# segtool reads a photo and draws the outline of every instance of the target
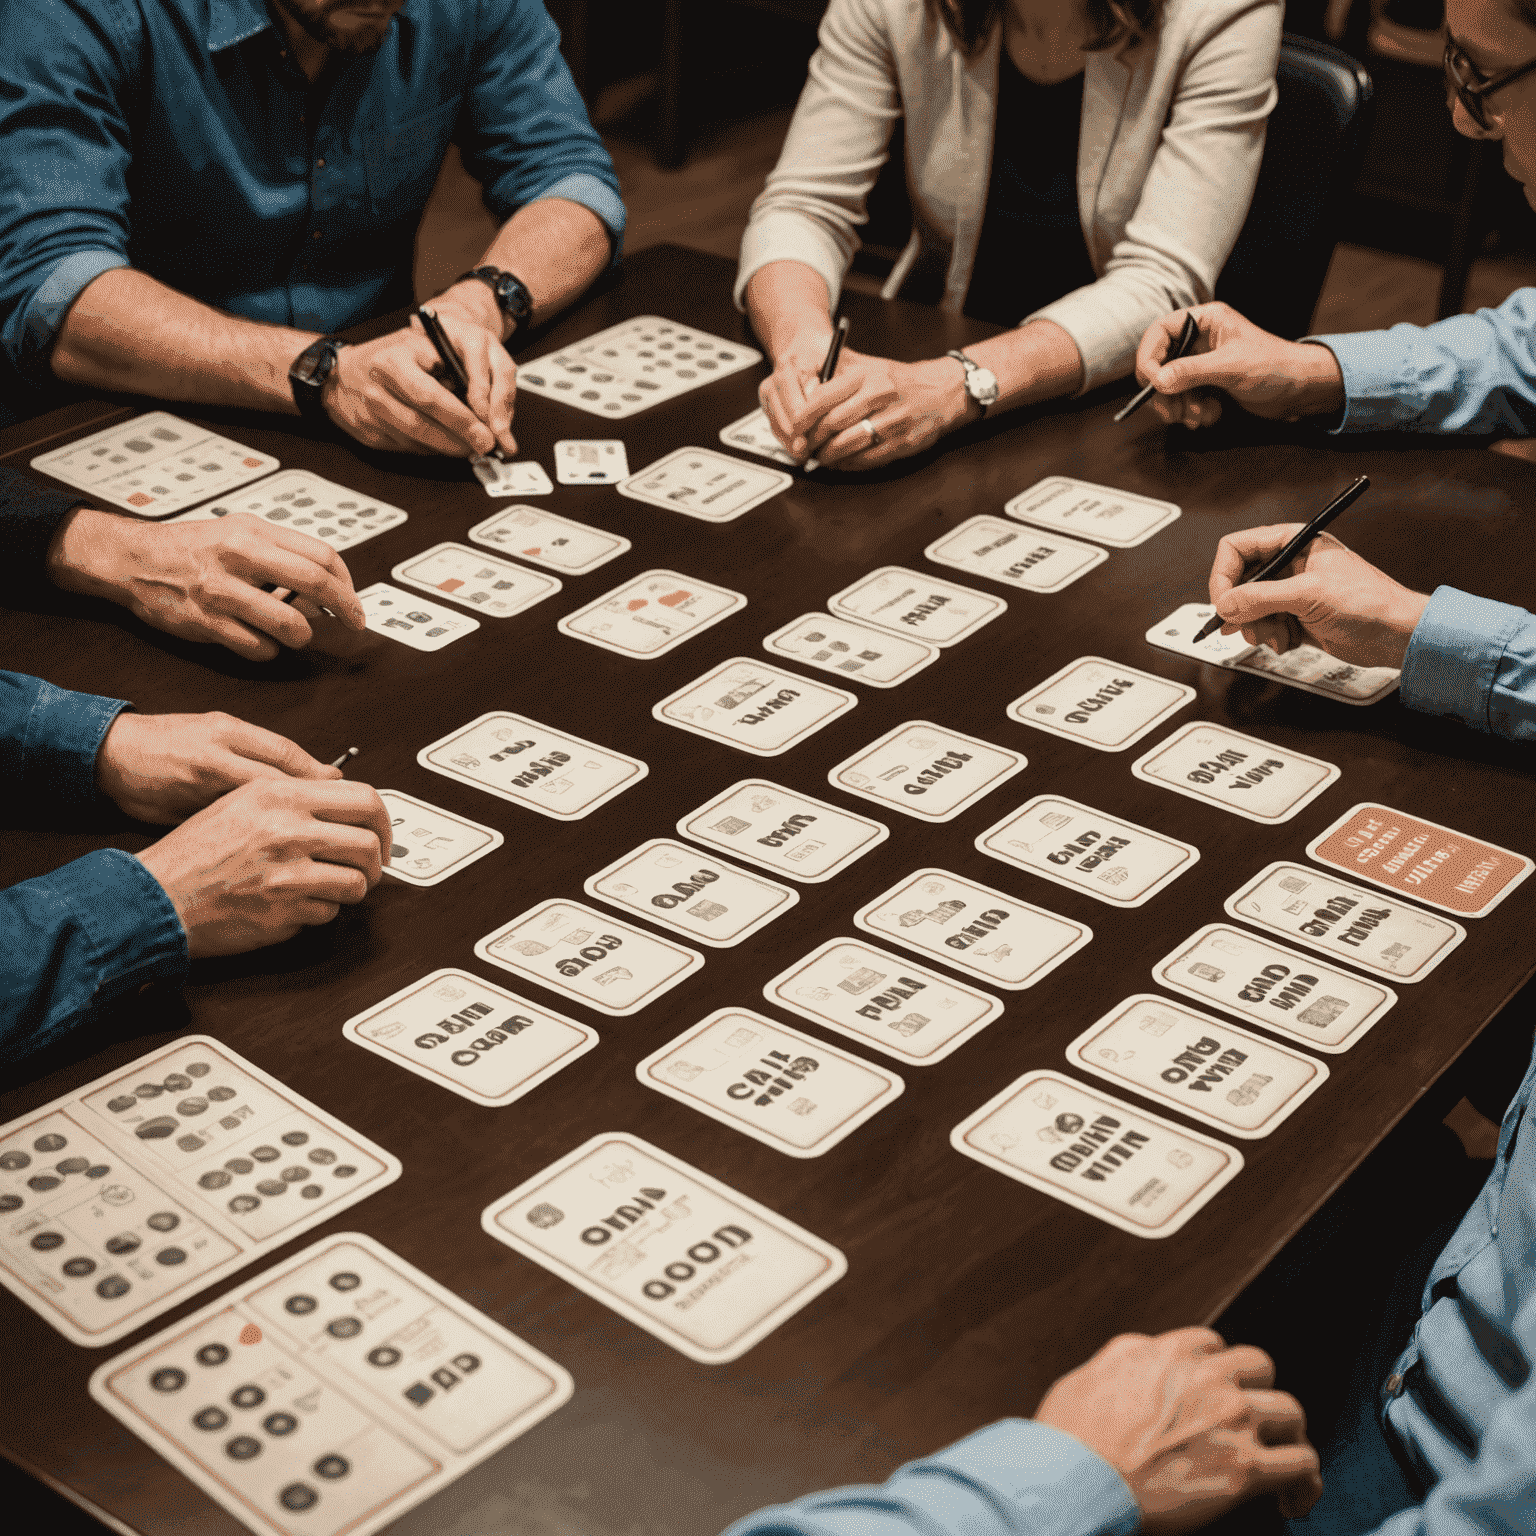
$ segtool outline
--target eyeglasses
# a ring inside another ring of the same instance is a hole
[[[1490,119],[1486,98],[1495,92],[1536,71],[1536,59],[1492,77],[1480,80],[1474,66],[1456,43],[1448,38],[1443,57],[1443,65],[1447,81],[1465,110],[1477,126],[1484,131],[1491,131],[1495,125]]]

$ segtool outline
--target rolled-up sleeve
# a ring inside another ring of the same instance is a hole
[[[1426,713],[1456,718],[1474,729],[1520,741],[1536,741],[1536,614],[1444,586],[1437,588],[1411,636],[1401,674],[1400,695],[1405,706]]]
[[[34,812],[82,812],[101,803],[95,779],[95,760],[108,730],[121,712],[131,707],[126,701],[64,690],[27,675],[0,671],[0,783],[12,799]]]

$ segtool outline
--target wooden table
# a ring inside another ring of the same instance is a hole
[[[966,441],[880,477],[807,479],[737,522],[715,527],[623,499],[610,488],[559,488],[540,505],[630,537],[633,550],[544,603],[431,655],[386,643],[352,666],[296,654],[262,667],[144,630],[116,610],[0,618],[4,665],[159,711],[223,709],[291,736],[323,759],[358,743],[357,774],[501,828],[506,845],[431,891],[386,880],[361,908],[285,947],[194,970],[184,997],[156,996],[138,1027],[0,1099],[5,1121],[191,1028],[212,1033],[398,1154],[402,1179],[283,1252],[353,1225],[373,1235],[570,1368],[578,1387],[571,1404],[394,1527],[398,1532],[704,1536],[757,1505],[842,1481],[871,1479],[998,1416],[1029,1412],[1047,1384],[1118,1330],[1157,1330],[1214,1318],[1487,1023],[1532,970],[1533,881],[1495,911],[1353,1051],[1329,1059],[1332,1080],[1268,1139],[1243,1144],[1246,1170],[1178,1235],[1147,1243],[1020,1186],[951,1151],[949,1129],[1027,1068],[1062,1067],[1064,1045],[1126,995],[1151,988],[1150,966],[1221,910],[1222,900],[1271,859],[1294,856],[1347,807],[1369,797],[1529,852],[1536,790],[1516,748],[1387,703],[1359,710],[1178,658],[1145,643],[1148,625],[1203,592],[1213,546],[1226,530],[1306,516],[1358,471],[1375,489],[1349,516],[1348,540],[1406,582],[1529,602],[1528,469],[1477,449],[1183,438],[1143,414],[1124,427],[1096,404],[986,423]],[[598,1048],[510,1109],[481,1109],[343,1041],[341,1022],[434,968],[458,964],[524,990],[472,958],[473,942],[544,898],[581,896],[582,880],[739,778],[761,774],[892,823],[890,839],[737,949],[709,952],[704,968],[632,1018],[612,1019],[548,998],[599,1029]],[[1028,992],[1006,994],[1006,1015],[937,1066],[902,1069],[906,1095],[821,1159],[793,1160],[638,1084],[636,1061],[724,1004],[764,1009],[763,981],[850,924],[857,907],[927,864],[978,878],[1092,926],[1091,945]],[[884,562],[915,564],[936,535],[1052,472],[1073,474],[1179,502],[1181,520],[1052,597],[1008,591],[1008,612],[898,689],[859,689],[858,707],[779,759],[756,760],[653,720],[652,703]],[[846,1278],[733,1365],[698,1366],[481,1233],[484,1205],[603,1130],[638,1132],[838,1245],[849,1258]],[[1196,685],[1200,699],[1177,718],[1219,721],[1339,764],[1344,777],[1290,823],[1268,830],[1132,778],[1129,761],[1011,723],[1006,703],[1083,654],[1099,654]],[[138,1532],[236,1531],[237,1525],[87,1398],[85,1380],[107,1353],[75,1348],[7,1294],[0,1297],[7,1339],[0,1449]],[[1054,790],[1197,844],[1202,863],[1144,908],[1123,913],[985,858],[971,846],[977,832],[1040,791]],[[650,777],[579,824],[559,825],[417,767],[418,748],[493,707],[520,711],[645,759]],[[830,789],[827,769],[904,720],[930,718],[1025,752],[1030,767],[1007,787],[941,827],[877,812]],[[410,510],[410,522],[346,555],[359,589],[439,539],[459,539],[494,508],[461,463],[392,461],[308,436],[295,422],[232,418],[242,441]],[[633,661],[556,634],[555,620],[644,569],[667,565],[748,593],[749,607],[661,659]],[[742,339],[726,261],[665,247],[645,252],[532,350],[650,312]],[[716,446],[719,429],[753,407],[759,372],[747,371],[619,424],[636,470],[679,445]],[[991,333],[987,326],[849,295],[859,346],[916,359]],[[146,836],[6,832],[6,880],[37,874],[94,846],[144,847]],[[611,430],[593,418],[526,396],[516,418],[522,450],[549,465],[553,440]],[[82,406],[11,429],[0,441],[8,464],[123,414],[122,407]]]

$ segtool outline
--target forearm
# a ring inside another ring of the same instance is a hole
[[[764,265],[752,276],[745,293],[747,312],[754,332],[774,362],[807,336],[825,343],[831,332],[830,297],[825,280],[809,266],[796,260],[779,260]]]
[[[1048,320],[1037,320],[963,349],[979,365],[989,369],[998,377],[999,398],[992,410],[997,411],[1075,393],[1082,385],[1083,361],[1072,338],[1059,326]]]

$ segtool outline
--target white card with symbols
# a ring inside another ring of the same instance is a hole
[[[799,902],[798,893],[774,881],[743,871],[672,839],[656,839],[646,843],[588,879],[582,887],[587,894],[712,948],[734,947]]]
[[[585,817],[648,775],[646,763],[506,711],[491,711],[420,750],[416,761],[423,767],[557,820],[573,820]]]
[[[926,559],[1032,592],[1045,594],[1058,592],[1109,558],[1104,548],[1060,536],[1019,528],[1015,523],[986,515],[969,518],[923,550]]]
[[[277,527],[285,527],[317,539],[342,552],[408,520],[408,514],[401,508],[368,497],[304,470],[291,470],[275,475],[238,493],[166,520],[175,523],[212,520],[238,513],[250,514]]]
[[[216,1041],[190,1035],[0,1128],[0,1282],[74,1343],[89,1347],[111,1343],[201,1290],[399,1178],[401,1166],[391,1155]]]
[[[762,355],[754,349],[656,316],[643,316],[612,326],[566,348],[519,363],[518,390],[558,400],[575,408],[612,419],[624,418],[758,363]]]
[[[802,463],[794,459],[775,437],[764,409],[758,408],[722,429],[718,439],[727,446],[747,451],[793,468],[802,468],[811,472],[819,467],[818,461],[810,458]]]
[[[543,902],[475,943],[476,956],[612,1017],[632,1015],[704,965],[704,957],[696,951],[641,931],[607,914],[579,903],[556,900]]]
[[[559,632],[628,657],[651,658],[662,655],[747,605],[747,598],[743,594],[667,570],[648,570],[558,621]]]
[[[488,1207],[482,1217],[483,1230],[691,1359],[706,1364],[726,1363],[741,1356],[843,1276],[848,1266],[841,1252],[797,1225],[630,1132],[601,1133]]]
[[[632,548],[629,539],[532,507],[513,505],[469,529],[470,540],[565,574],[578,575],[587,574]]]
[[[1351,1048],[1397,1001],[1397,994],[1388,987],[1344,972],[1297,951],[1224,924],[1207,925],[1152,968],[1153,980],[1169,989],[1216,1006],[1325,1053],[1336,1054]]]
[[[736,657],[724,662],[655,705],[651,714],[659,720],[757,756],[779,756],[857,705],[855,695],[748,658]]]
[[[600,1038],[594,1030],[462,970],[447,967],[433,972],[348,1020],[341,1031],[346,1039],[474,1103],[496,1108],[513,1103],[593,1048]]]
[[[385,1526],[551,1414],[571,1397],[575,1384],[564,1369],[365,1234],[331,1235],[100,1367],[90,1379],[91,1396],[245,1526],[263,1536],[363,1536]]]
[[[1099,657],[1082,657],[1011,702],[1006,709],[1010,719],[1103,751],[1121,751],[1140,740],[1196,697],[1195,688]]]
[[[819,613],[808,613],[764,639],[765,650],[841,677],[851,677],[872,687],[889,688],[907,680],[939,658],[940,650],[921,641],[905,638],[851,620]]]
[[[1152,994],[1139,994],[1119,1004],[1066,1047],[1068,1062],[1236,1137],[1251,1139],[1267,1136],[1321,1086],[1330,1074],[1322,1063],[1212,1016]]]
[[[536,461],[506,462],[488,455],[471,459],[471,468],[489,496],[494,498],[515,495],[539,495],[552,493],[554,487],[546,471]]]
[[[890,836],[887,826],[768,781],[749,779],[735,784],[677,823],[677,830],[686,837],[802,883],[820,883],[832,878]]]
[[[923,1067],[945,1058],[1004,1012],[1001,999],[940,975],[907,959],[858,940],[839,938],[828,941],[767,983],[762,991],[766,1000],[822,1026],[832,1028],[899,1060]]]
[[[1026,757],[927,721],[909,721],[829,770],[828,780],[834,786],[930,823],[948,822],[1027,767]]]
[[[410,593],[381,582],[361,590],[357,595],[363,607],[368,630],[396,640],[418,651],[434,652],[480,628],[478,620],[442,607]]]
[[[901,567],[889,566],[877,569],[827,599],[828,607],[833,613],[864,622],[899,635],[913,637],[942,648],[953,646],[1007,610],[1007,602],[1003,599]]]
[[[385,869],[388,874],[415,886],[433,886],[502,845],[503,834],[398,791],[385,789],[377,791],[390,819],[392,831],[391,862]]]
[[[673,452],[619,485],[619,492],[626,497],[709,522],[722,523],[736,519],[792,485],[793,477],[783,471],[752,464],[709,449],[685,448]]]
[[[794,1158],[817,1157],[836,1145],[905,1091],[900,1076],[748,1010],[726,1007],[640,1061],[635,1076],[647,1086]]]
[[[625,444],[620,440],[579,440],[565,439],[555,442],[554,453],[557,480],[562,484],[571,485],[615,484],[630,475]]]
[[[955,1150],[1019,1182],[1131,1234],[1156,1240],[1176,1232],[1240,1172],[1244,1160],[1237,1150],[1050,1071],[1034,1071],[1015,1081],[955,1128],[950,1139]]]
[[[456,543],[444,542],[394,567],[391,574],[396,581],[442,596],[486,616],[496,618],[512,617],[562,590],[562,583],[554,577],[539,574]]]
[[[1064,476],[1054,476],[1040,482],[1006,502],[1005,510],[1011,517],[1055,531],[1081,536],[1113,548],[1126,549],[1140,544],[1181,516],[1181,509],[1175,504]]]
[[[30,467],[90,495],[93,501],[111,504],[139,516],[158,517],[223,494],[279,468],[279,460],[165,412],[153,412],[97,432],[30,460]]]
[[[1389,980],[1411,983],[1422,981],[1466,936],[1465,928],[1449,918],[1428,912],[1385,892],[1374,892],[1313,868],[1285,861],[1269,865],[1224,903],[1227,914]]]
[[[1196,863],[1200,856],[1196,847],[1059,796],[1037,796],[980,835],[974,845],[986,855],[1123,909],[1141,906]]]
[[[1092,940],[1092,929],[1003,893],[939,869],[918,870],[859,910],[852,919],[859,928],[1010,991],[1031,987]]]
[[[1139,778],[1254,821],[1271,825],[1290,820],[1342,776],[1339,767],[1288,748],[1282,748],[1223,726],[1197,721],[1187,724],[1132,764],[1132,773]]]

